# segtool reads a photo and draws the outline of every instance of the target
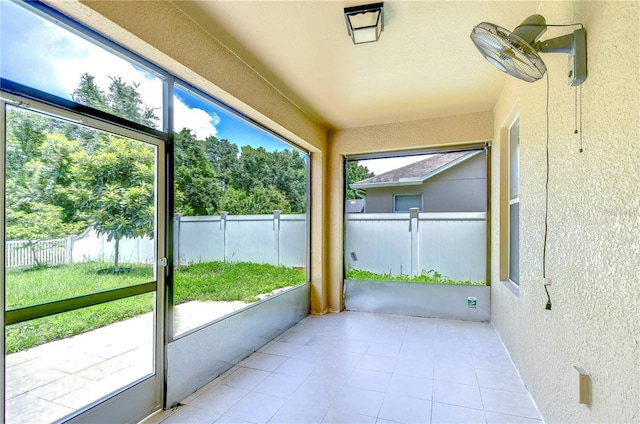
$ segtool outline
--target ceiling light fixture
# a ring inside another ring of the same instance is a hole
[[[380,34],[384,29],[384,19],[383,2],[371,4],[344,8],[344,13],[349,36],[352,38],[354,44],[358,44],[378,41]]]

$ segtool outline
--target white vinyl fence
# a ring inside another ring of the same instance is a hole
[[[99,235],[91,228],[82,237],[72,236],[61,239],[43,240],[36,243],[22,240],[5,241],[5,268],[22,267],[28,267],[36,265],[33,255],[34,250],[39,263],[51,266],[63,264],[87,262],[92,261],[110,262],[114,261],[115,243],[107,240],[107,235]],[[154,244],[152,240],[146,237],[131,239],[127,238],[121,239],[119,249],[121,263],[153,263],[154,255]]]
[[[185,265],[189,263],[215,261],[268,263],[275,265],[305,267],[307,260],[307,234],[306,215],[281,215],[279,211],[274,211],[274,215],[245,215],[231,216],[224,212],[219,216],[184,217],[177,214],[174,218],[174,256],[176,265]],[[53,265],[94,261],[103,261],[110,262],[114,260],[114,241],[107,241],[107,235],[99,235],[92,229],[80,237],[70,237],[63,239],[41,241],[36,244],[37,259],[43,264]],[[119,250],[121,263],[154,263],[154,242],[148,238],[125,239],[120,240]],[[25,267],[35,265],[28,241],[7,241],[5,249],[5,267]]]
[[[21,240],[13,241],[7,241],[5,244],[5,262],[7,267],[19,267],[36,265],[36,261],[41,264],[55,265],[69,263],[72,254],[73,242],[73,237],[38,241],[25,241]]]
[[[174,255],[176,264],[216,261],[268,263],[278,266],[286,266],[305,267],[307,260],[307,233],[306,214],[281,215],[279,211],[274,211],[274,215],[229,215],[223,212],[220,216],[182,217],[178,215],[174,218]]]
[[[402,274],[412,276],[433,270],[453,280],[468,280],[483,283],[486,279],[486,263],[487,229],[485,212],[469,213],[420,213],[416,210],[410,213],[360,214],[346,214],[345,266],[352,268],[397,276]]]

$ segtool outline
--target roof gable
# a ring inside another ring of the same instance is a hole
[[[442,153],[431,155],[425,159],[381,174],[373,177],[350,184],[350,188],[364,188],[396,186],[421,185],[423,182],[464,161],[481,152],[478,150],[475,151],[465,151]]]

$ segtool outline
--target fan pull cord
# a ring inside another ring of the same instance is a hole
[[[575,91],[574,118],[574,123],[575,127],[574,134],[579,134],[579,138],[580,146],[579,151],[580,153],[584,152],[582,124],[582,115],[583,117],[582,108],[582,85],[578,86],[580,87],[575,87]],[[578,116],[579,118],[579,127],[578,124]]]
[[[579,88],[579,95],[580,115],[580,150],[581,154],[584,150],[583,139],[583,128],[582,124],[583,120],[582,121],[583,116],[582,97],[583,99],[582,89],[582,85],[580,85]]]

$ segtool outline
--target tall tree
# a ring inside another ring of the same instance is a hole
[[[143,125],[153,127],[158,118],[155,114],[155,109],[145,104],[144,100],[138,90],[139,84],[128,85],[121,77],[110,77],[111,82],[106,93],[97,86],[95,81],[95,77],[85,72],[82,76],[79,84],[72,94],[72,99],[77,102],[87,105],[102,111],[107,112]]]
[[[359,165],[357,161],[349,161],[347,167],[347,199],[357,199],[356,190],[350,188],[349,185],[353,183],[358,182],[376,175],[365,166]]]
[[[146,236],[153,237],[154,219],[154,201],[155,195],[154,184],[155,154],[151,148],[139,142],[109,135],[100,139],[92,155],[84,150],[74,153],[72,169],[75,191],[75,198],[80,212],[84,214],[98,234],[107,234],[107,240],[115,242],[114,265],[114,272],[119,273],[119,244],[122,239]]]
[[[215,136],[211,136],[206,139],[206,148],[205,153],[220,181],[224,191],[230,184],[232,176],[234,173],[235,175],[239,160],[238,159],[239,151],[237,145],[225,139],[219,140]]]
[[[175,164],[175,185],[174,189],[175,199],[175,211],[187,216],[210,215],[218,212],[221,193],[220,183],[212,164],[206,154],[206,142],[195,138],[190,129],[184,129],[175,135],[175,143],[174,148],[175,156],[174,160]]]
[[[249,196],[259,188],[264,189],[271,194],[275,190],[282,194],[283,204],[273,209],[286,210],[293,213],[304,213],[306,209],[306,165],[303,157],[298,152],[291,150],[286,150],[279,152],[268,152],[262,147],[242,146],[238,164],[231,176],[231,184],[233,188],[244,192]]]

